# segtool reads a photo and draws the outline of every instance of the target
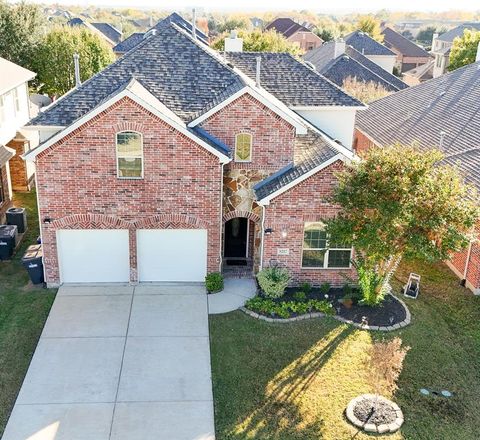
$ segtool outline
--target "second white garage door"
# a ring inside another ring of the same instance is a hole
[[[137,260],[139,281],[147,282],[164,281],[186,281],[197,282],[204,281],[207,269],[207,230],[191,229],[156,229],[148,230],[137,230]]]

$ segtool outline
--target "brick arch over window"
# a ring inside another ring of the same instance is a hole
[[[129,222],[118,217],[101,214],[75,214],[59,219],[57,219],[52,222],[52,226],[56,229],[128,229],[132,228],[132,224]]]
[[[229,212],[223,216],[223,221],[224,223],[234,218],[240,217],[249,219],[256,223],[260,221],[260,217],[256,214],[250,211],[244,211],[234,210]]]
[[[121,123],[117,124],[112,128],[115,133],[127,131],[131,131],[136,132],[142,134],[145,130],[145,129],[142,123],[133,122],[126,121]]]
[[[136,221],[133,223],[136,229],[207,229],[209,225],[206,221],[200,219],[194,216],[190,216],[182,214],[163,214]]]

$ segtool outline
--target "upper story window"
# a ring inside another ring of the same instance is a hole
[[[240,162],[250,162],[252,159],[252,135],[249,133],[241,133],[236,135],[235,144],[235,161]]]
[[[313,223],[305,223],[302,258],[302,268],[349,268],[351,263],[351,255],[352,251],[351,246],[331,241],[327,234],[323,223],[319,222]]]
[[[117,170],[117,176],[120,178],[143,178],[143,139],[140,133],[129,131],[116,133]]]
[[[18,89],[14,89],[13,88],[12,93],[14,104],[14,108],[16,113],[20,112],[20,101],[19,96]]]

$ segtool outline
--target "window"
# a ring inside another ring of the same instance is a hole
[[[5,120],[5,100],[4,95],[0,95],[0,123],[4,122]]]
[[[240,162],[250,162],[252,155],[252,135],[248,133],[242,133],[236,135],[235,151],[235,161]]]
[[[13,89],[13,92],[12,90],[14,104],[15,112],[20,112],[20,103],[18,89]]]
[[[302,259],[302,268],[350,268],[351,248],[347,245],[331,241],[324,229],[324,225],[319,222],[315,223],[305,223]]]
[[[117,176],[120,178],[143,178],[143,142],[141,133],[126,131],[124,132],[117,133],[116,138],[117,164]]]

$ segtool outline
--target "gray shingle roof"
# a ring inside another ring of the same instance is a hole
[[[452,42],[457,37],[461,37],[466,29],[480,31],[480,22],[473,22],[471,23],[465,23],[454,28],[442,34],[438,37],[438,41],[439,40],[447,42]]]
[[[1,145],[0,146],[0,168],[4,166],[14,155],[14,153],[13,153],[6,148],[5,146]]]
[[[127,52],[132,49],[138,44],[142,41],[145,34],[137,32],[132,34],[124,40],[118,43],[112,50],[116,53],[120,53],[122,54]]]
[[[121,39],[122,33],[117,29],[115,27],[108,23],[98,22],[94,23],[90,24],[114,43],[119,43]]]
[[[445,132],[441,148],[446,155],[448,163],[459,162],[468,179],[480,189],[480,63],[477,62],[436,78],[386,97],[371,103],[368,109],[357,114],[356,126],[380,145],[385,146],[400,142],[404,144],[418,143],[421,148],[440,148],[441,132]]]
[[[297,135],[295,148],[296,154],[296,158],[295,162],[276,173],[272,175],[255,185],[254,189],[257,200],[261,200],[291,183],[338,154],[338,151],[328,144],[322,136],[310,130],[304,135]]]
[[[385,46],[376,41],[367,34],[363,32],[359,31],[355,31],[345,37],[346,43],[365,55],[388,55],[395,56],[395,53],[393,52]]]
[[[196,114],[213,103],[225,98],[225,90],[236,90],[244,85],[241,78],[231,69],[219,61],[199,44],[195,44],[192,39],[172,24],[165,22],[162,27],[157,27],[157,33],[144,40],[118,60],[59,100],[29,123],[31,125],[54,125],[67,126],[94,108],[106,97],[113,93],[132,76],[139,81],[158,99],[185,121],[190,121]]]
[[[389,91],[396,91],[404,89],[408,86],[394,75],[388,72],[373,62],[349,45],[345,46],[345,54],[333,59],[335,42],[328,42],[304,55],[305,60],[310,62],[315,65],[319,73],[323,75],[339,86],[342,86],[346,78],[353,77],[365,82],[373,82],[381,85]]]
[[[384,45],[390,48],[394,48],[398,50],[403,56],[410,57],[422,57],[430,59],[430,54],[422,48],[417,45],[399,33],[392,29],[387,27],[381,32],[384,36]]]
[[[266,30],[270,30],[273,29],[277,32],[288,38],[297,32],[301,31],[302,32],[312,32],[308,28],[296,22],[290,18],[286,17],[282,18],[278,18],[273,21],[266,26]]]
[[[288,53],[246,52],[227,53],[227,58],[236,67],[255,80],[256,64],[256,57],[261,56],[261,86],[289,106],[364,106],[359,101],[344,92],[334,84]]]
[[[193,31],[193,27],[191,22],[183,18],[182,16],[175,12],[174,12],[168,16],[164,19],[159,21],[153,28],[157,28],[163,22],[169,22],[174,23],[182,29],[189,33],[191,36]],[[208,45],[208,36],[204,33],[197,27],[196,30],[196,35],[199,40]]]

